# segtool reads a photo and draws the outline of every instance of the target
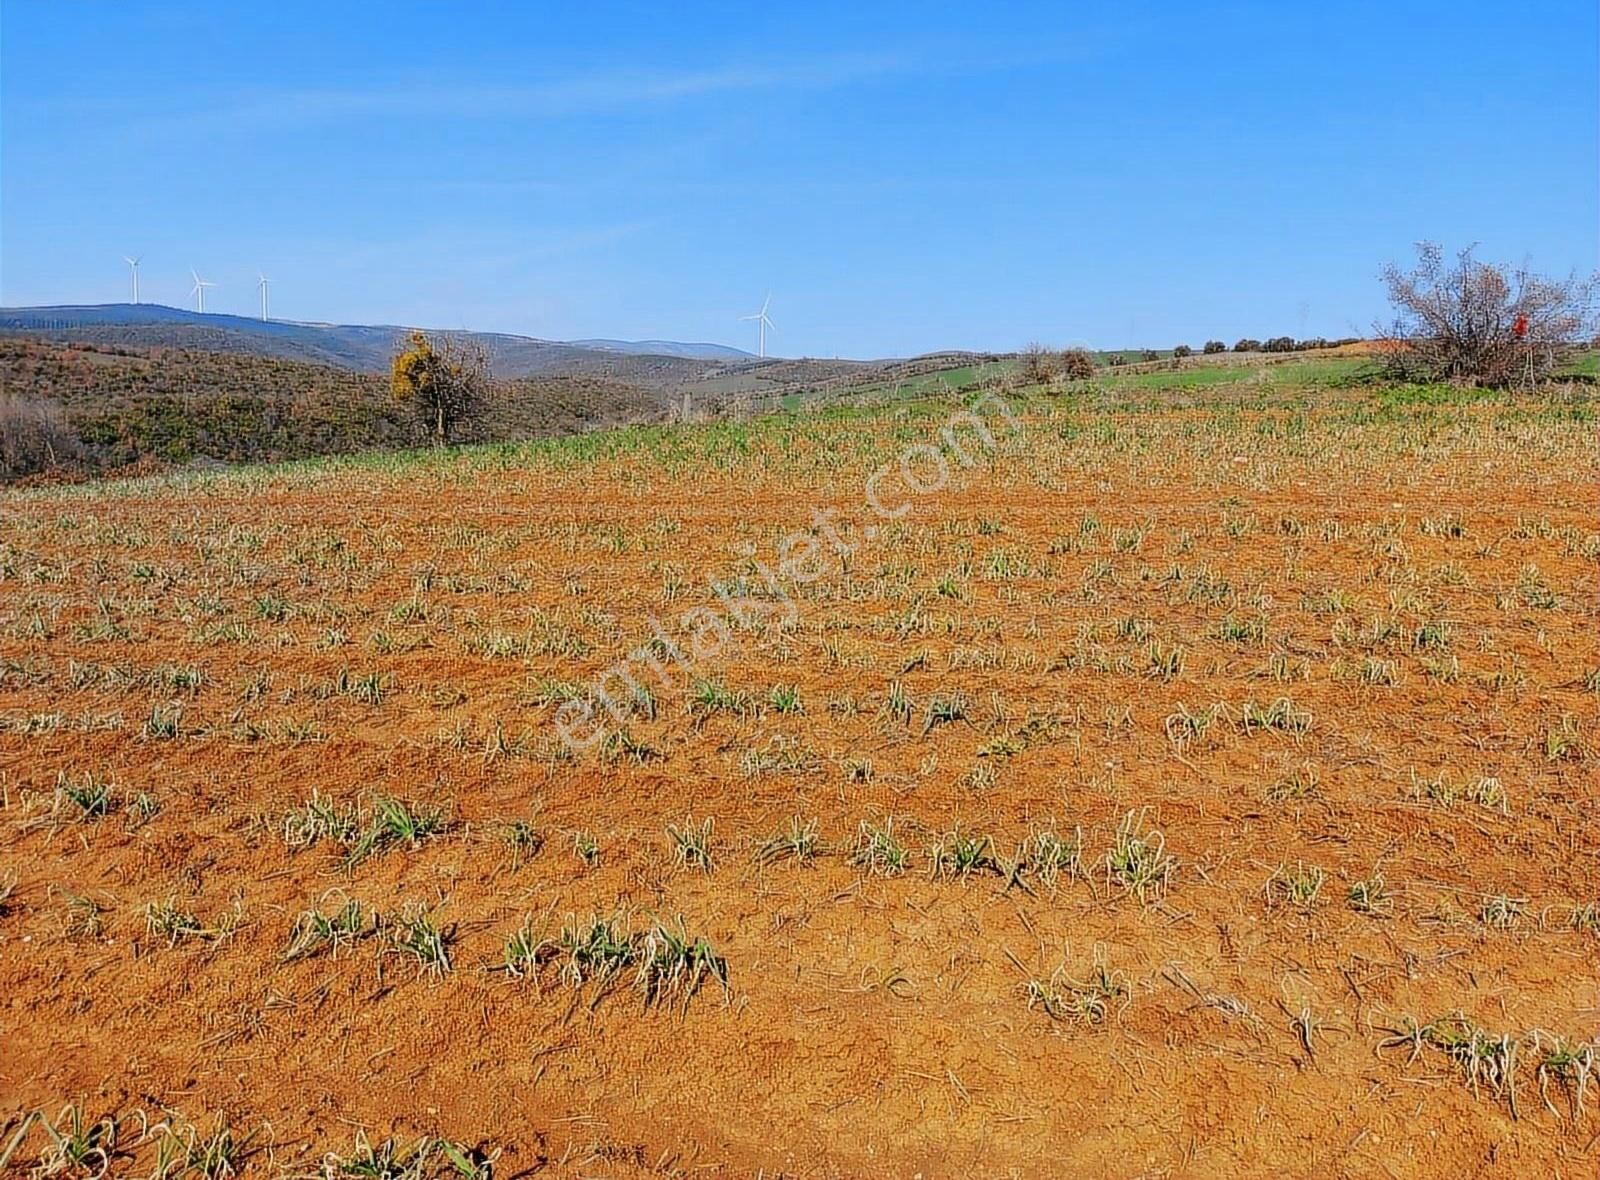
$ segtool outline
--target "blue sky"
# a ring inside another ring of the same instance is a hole
[[[9,3],[0,16],[0,301],[7,305],[125,300],[124,254],[140,254],[144,299],[187,305],[191,266],[216,283],[207,310],[254,312],[258,270],[273,278],[273,312],[286,318],[503,330],[553,338],[646,337],[754,344],[753,326],[737,321],[772,291],[773,351],[791,355],[900,355],[946,347],[1013,349],[1027,343],[1167,346],[1214,337],[1359,333],[1384,309],[1376,270],[1424,236],[1549,271],[1594,270],[1600,250],[1596,4],[1591,0],[1342,4],[663,4]]]

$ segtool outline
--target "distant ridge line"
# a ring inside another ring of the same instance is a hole
[[[208,311],[200,312],[158,303],[112,303],[0,307],[0,331],[83,331],[113,328],[189,326],[193,328],[232,331],[279,338],[298,333],[324,333],[327,340],[352,336],[389,341],[417,329],[441,335],[458,335],[519,348],[546,347],[635,356],[659,356],[729,363],[756,359],[753,354],[732,346],[705,342],[683,342],[657,339],[636,341],[618,339],[552,340],[517,333],[391,324],[345,324],[277,318],[265,320],[255,316]]]

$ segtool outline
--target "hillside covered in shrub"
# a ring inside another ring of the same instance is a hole
[[[199,460],[245,462],[426,445],[426,438],[407,406],[394,399],[385,376],[264,356],[172,348],[146,349],[0,336],[0,478],[10,479],[47,470],[97,472],[137,463],[184,464]],[[596,378],[560,377],[499,383],[487,413],[463,433],[462,441],[497,441],[564,433],[659,416],[663,402],[657,395]]]

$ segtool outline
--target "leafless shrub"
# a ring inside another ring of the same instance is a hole
[[[0,395],[0,478],[10,479],[68,464],[79,458],[81,453],[80,441],[57,403],[33,397],[6,393]]]
[[[1029,344],[1021,354],[1021,366],[1023,375],[1030,384],[1045,385],[1052,383],[1060,374],[1060,358],[1045,345],[1035,342]]]
[[[1436,243],[1419,243],[1417,264],[1408,271],[1391,262],[1381,273],[1397,315],[1392,325],[1378,330],[1387,347],[1387,366],[1393,376],[1500,387],[1531,383],[1550,375],[1569,348],[1594,334],[1596,279],[1549,279],[1526,270],[1478,261],[1469,246],[1449,261]]]

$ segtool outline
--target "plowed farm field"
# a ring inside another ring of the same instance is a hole
[[[1260,396],[988,396],[598,435],[560,442],[0,493],[0,1173],[63,1176],[512,1177],[1595,1176],[1600,1150],[1600,529],[1593,405],[1577,393],[1486,399],[1435,391],[1275,390]]]

